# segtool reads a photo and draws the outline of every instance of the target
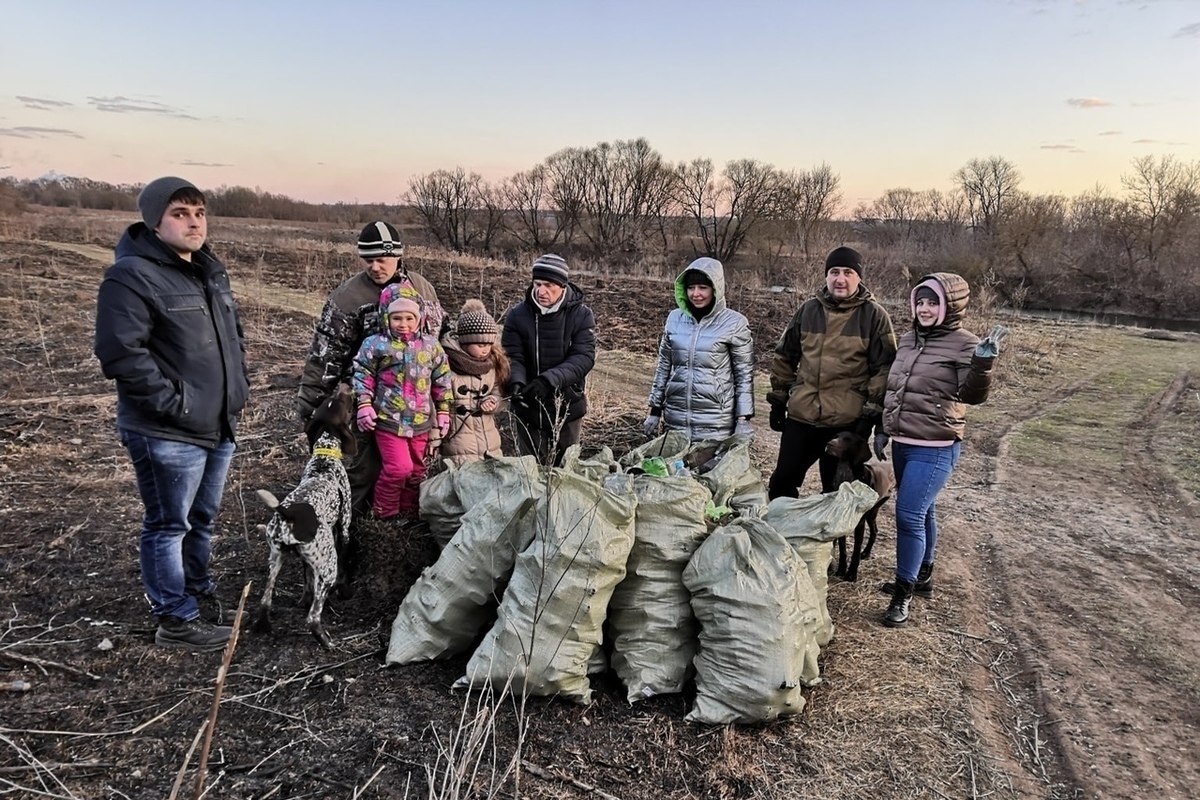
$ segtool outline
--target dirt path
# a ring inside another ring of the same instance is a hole
[[[1027,735],[1034,754],[1044,741],[1059,753],[1068,779],[1096,798],[1191,797],[1200,774],[1194,742],[1200,715],[1200,639],[1191,613],[1199,606],[1200,541],[1193,487],[1190,501],[1157,453],[1196,422],[1192,376],[1200,372],[1200,354],[1192,346],[1186,363],[1179,363],[1180,348],[1162,348],[1132,332],[1105,332],[1117,347],[1091,364],[1089,374],[1066,387],[1007,406],[1007,419],[996,426],[1000,444],[993,483],[987,462],[968,463],[948,504],[946,525],[955,530],[959,575],[977,602],[966,613],[993,621],[1012,636],[1019,650],[1019,679],[1043,720]]]

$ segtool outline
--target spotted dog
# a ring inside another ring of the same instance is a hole
[[[333,395],[315,411],[307,428],[311,454],[298,485],[280,502],[269,491],[259,490],[258,495],[274,513],[268,525],[257,526],[265,535],[269,548],[269,574],[253,625],[255,632],[270,632],[270,614],[274,585],[282,564],[283,550],[295,550],[303,560],[311,582],[312,602],[307,619],[308,628],[325,648],[331,648],[331,642],[321,623],[321,616],[327,594],[338,578],[339,561],[349,542],[351,517],[351,492],[346,470],[341,460],[343,455],[353,457],[358,450],[351,425],[354,417],[354,397],[349,386],[342,384]]]

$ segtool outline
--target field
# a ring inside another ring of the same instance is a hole
[[[1200,336],[1014,319],[990,403],[971,412],[965,453],[939,507],[942,525],[934,600],[915,600],[913,623],[897,632],[877,623],[887,599],[876,588],[891,573],[894,531],[889,508],[880,516],[883,540],[855,584],[832,583],[828,599],[839,633],[822,655],[823,676],[800,717],[759,727],[707,728],[684,722],[687,697],[658,697],[630,707],[617,680],[600,676],[591,707],[531,699],[520,714],[504,703],[491,716],[449,686],[463,673],[464,659],[385,670],[379,652],[401,597],[434,552],[427,540],[382,527],[367,531],[368,562],[353,594],[325,614],[336,649],[323,652],[304,627],[299,568],[291,561],[280,578],[272,636],[243,632],[226,679],[205,780],[205,798],[521,797],[526,798],[1188,798],[1200,780],[1200,627]],[[29,690],[0,692],[0,791],[19,797],[167,798],[180,774],[183,796],[191,796],[198,754],[190,752],[212,703],[220,656],[157,649],[137,575],[136,540],[140,511],[129,464],[112,428],[114,394],[91,354],[95,291],[125,217],[45,212],[0,220],[0,628],[0,689],[22,680]],[[287,491],[306,458],[291,399],[316,312],[328,291],[357,268],[347,243],[354,233],[215,220],[210,233],[231,270],[247,332],[252,388],[213,552],[223,595],[233,603],[247,581],[253,603],[266,572],[266,548],[254,528],[268,517],[253,490]],[[590,272],[576,277],[596,312],[601,349],[584,443],[622,450],[638,442],[655,343],[670,301],[665,280]],[[412,247],[408,264],[434,282],[449,312],[478,295],[497,313],[519,296],[527,270]],[[801,295],[731,281],[730,304],[750,316],[761,365]],[[485,750],[474,787],[449,790],[446,766],[472,768],[446,755],[457,731],[487,729],[496,749]],[[492,759],[507,760],[520,738],[521,769],[502,786],[488,786]],[[763,403],[755,459],[768,474],[779,438],[767,429]],[[992,320],[977,314],[969,325],[982,332]],[[903,328],[898,298],[886,298]]]

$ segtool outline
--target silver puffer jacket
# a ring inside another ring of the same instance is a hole
[[[651,412],[660,411],[666,428],[685,432],[691,441],[725,438],[732,434],[738,417],[753,417],[753,346],[751,333],[746,317],[726,307],[724,270],[721,262],[711,258],[700,258],[690,264],[675,280],[674,291],[678,308],[669,313],[660,343],[657,367],[649,396]],[[714,287],[712,309],[698,319],[687,302],[685,276],[694,270],[706,274]]]

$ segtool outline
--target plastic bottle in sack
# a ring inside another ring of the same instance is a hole
[[[617,465],[610,465],[610,471],[603,481],[603,485],[606,490],[615,493],[621,493],[625,485],[621,475],[618,471]]]
[[[690,477],[691,474],[682,459],[678,459],[673,462],[671,475],[678,477]]]

